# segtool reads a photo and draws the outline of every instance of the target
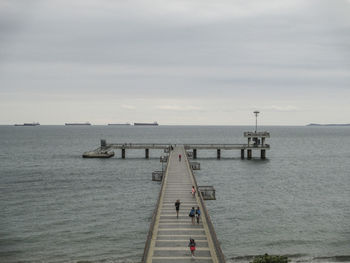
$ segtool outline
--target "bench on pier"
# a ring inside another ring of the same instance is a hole
[[[213,186],[198,186],[198,191],[201,193],[204,200],[216,200],[215,191],[216,191]]]
[[[191,169],[194,170],[200,170],[200,163],[198,162],[190,162]]]
[[[152,172],[152,181],[162,181],[164,173],[164,171],[156,171]]]

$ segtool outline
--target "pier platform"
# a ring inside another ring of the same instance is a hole
[[[203,262],[224,263],[225,259],[222,252],[202,196],[199,194],[197,183],[186,154],[185,145],[173,147],[168,160],[168,164],[163,179],[156,207],[154,211],[148,235],[142,260],[143,263],[164,263],[187,262]],[[189,214],[192,207],[200,207],[201,212],[200,223],[192,224]],[[188,246],[190,237],[194,239],[196,243],[195,259],[192,258],[190,250]],[[176,215],[175,202],[179,199],[181,203],[178,219]],[[198,190],[194,198],[191,191],[193,185]],[[182,157],[180,162],[178,157],[180,153]]]
[[[247,132],[245,135],[248,139],[248,144],[221,144],[217,143],[205,144],[186,144],[182,145],[184,149],[191,152],[190,156],[194,159],[197,159],[197,154],[199,150],[216,150],[216,159],[221,159],[221,150],[239,150],[241,154],[241,158],[244,159],[246,154],[248,159],[252,159],[252,151],[260,151],[260,155],[261,159],[266,159],[266,150],[270,150],[270,145],[265,143],[265,138],[260,135],[266,133],[256,133],[256,135]],[[150,149],[164,150],[164,152],[169,152],[173,148],[177,146],[176,144],[166,143],[113,143],[107,144],[106,140],[101,140],[101,146],[93,151],[85,152],[82,157],[99,158],[103,158],[98,156],[101,152],[105,152],[112,153],[112,150],[121,150],[121,158],[124,159],[126,158],[126,151],[134,149],[145,149],[145,158],[148,159],[149,155]],[[111,157],[115,154],[108,156]],[[257,139],[261,137],[261,140]]]

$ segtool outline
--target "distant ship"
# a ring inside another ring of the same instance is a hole
[[[84,122],[86,123],[65,123],[65,126],[88,126],[92,125],[88,122]]]
[[[15,126],[37,126],[41,125],[37,122],[32,122],[34,123],[28,123],[18,124],[13,125]]]
[[[131,124],[129,123],[109,123],[108,126],[128,126]]]
[[[339,127],[346,126],[350,126],[350,124],[323,124],[311,123],[306,126],[341,126]]]
[[[134,126],[158,126],[160,125],[156,122],[152,122],[154,123],[134,123]]]

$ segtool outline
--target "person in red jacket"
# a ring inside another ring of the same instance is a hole
[[[192,257],[194,257],[194,253],[196,249],[196,244],[194,239],[190,238],[190,241],[188,247],[189,245]]]

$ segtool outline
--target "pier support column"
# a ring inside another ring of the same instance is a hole
[[[193,149],[193,159],[197,159],[197,149]]]
[[[263,149],[261,151],[261,159],[266,159],[266,151],[267,150]]]
[[[125,149],[122,149],[121,154],[122,152],[122,159],[125,159],[126,151]]]
[[[217,149],[217,159],[220,159],[221,157],[221,149]]]
[[[241,159],[244,159],[245,157],[245,153],[244,149],[241,149]]]
[[[148,159],[149,159],[149,149],[145,149],[145,158]]]
[[[249,149],[247,151],[247,159],[252,159],[252,151],[253,150]]]

